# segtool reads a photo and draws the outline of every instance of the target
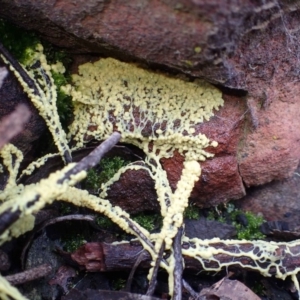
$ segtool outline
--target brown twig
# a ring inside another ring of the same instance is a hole
[[[97,164],[105,154],[113,148],[119,141],[121,137],[120,133],[116,132],[114,132],[111,136],[102,143],[89,154],[80,161],[69,171],[65,174],[64,178],[59,181],[58,184],[62,184],[65,180],[69,179],[72,175],[78,174],[80,172],[84,170],[87,170],[97,165]]]
[[[146,250],[142,250],[141,253],[138,254],[138,257],[134,264],[132,269],[131,270],[126,283],[125,290],[126,291],[130,292],[131,291],[131,287],[133,279],[133,277],[137,269],[141,262],[145,260],[147,256],[146,254],[147,252]]]
[[[199,298],[199,294],[195,291],[194,290],[188,283],[188,281],[187,283],[184,279],[182,280],[183,286],[187,291],[188,291],[192,298],[197,300]]]
[[[161,260],[162,260],[163,255],[165,248],[165,243],[163,242],[161,246],[160,250],[158,254],[158,256],[155,261],[155,263],[152,274],[151,279],[150,278],[148,289],[146,293],[147,296],[152,296],[155,290],[156,285],[157,281],[157,275]]]
[[[194,273],[204,270],[208,270],[217,272],[224,264],[224,268],[233,269],[242,268],[258,272],[262,270],[266,271],[269,276],[277,275],[278,269],[276,266],[280,265],[280,270],[287,276],[289,276],[300,268],[300,242],[273,243],[272,245],[276,247],[278,256],[276,262],[254,260],[251,250],[255,249],[255,252],[260,253],[260,248],[259,241],[250,241],[246,243],[243,241],[234,241],[235,245],[226,245],[227,240],[217,243],[213,242],[209,244],[216,251],[222,249],[222,253],[214,255],[210,259],[206,259],[196,258],[185,255],[183,255],[185,270]],[[136,260],[137,256],[143,248],[140,243],[133,244],[129,243],[114,244],[100,243],[105,255],[105,270],[112,272],[115,271],[126,271],[131,270]],[[151,255],[147,252],[143,261],[139,267],[146,269],[150,267]],[[186,242],[184,242],[181,248],[186,250]],[[237,247],[240,251],[237,256]],[[84,269],[84,264],[80,264]],[[232,243],[233,239],[228,241]]]
[[[91,215],[85,215],[76,214],[72,215],[62,216],[47,220],[38,225],[31,233],[28,239],[27,240],[25,245],[22,250],[21,257],[21,262],[22,268],[24,268],[26,255],[29,246],[30,246],[33,239],[36,234],[47,226],[55,224],[59,222],[70,221],[83,221],[94,222],[95,218],[95,216]]]
[[[39,90],[34,81],[26,72],[22,66],[20,64],[9,52],[4,46],[4,45],[0,43],[0,54],[2,54],[4,58],[8,61],[8,63],[4,62],[9,66],[9,64],[13,67],[27,84],[30,89],[32,89],[34,94],[38,96],[41,96],[39,92]]]
[[[175,266],[173,274],[174,280],[174,285],[173,300],[181,300],[182,296],[182,281],[183,265],[183,261],[181,247],[181,242],[183,231],[183,227],[181,226],[178,230],[178,231],[174,239],[173,250],[174,248],[174,253],[173,253],[175,261]]]
[[[128,225],[146,244],[148,246],[152,249],[154,250],[154,247],[152,243],[143,233],[132,221],[131,219],[125,216],[121,216],[121,218],[125,219],[128,224]]]
[[[55,124],[55,130],[51,130],[51,126],[49,128],[53,137],[58,135],[59,136],[65,134],[61,127],[59,122],[56,122],[56,118],[53,117],[53,112],[55,116],[57,112],[50,110],[52,109],[43,111],[40,106],[45,106],[44,100],[46,96],[41,88],[39,83],[35,79],[31,78],[28,72],[23,67],[9,52],[4,46],[4,45],[0,43],[0,58],[12,71],[21,85],[23,86],[27,86],[28,89],[24,89],[24,90],[32,101],[33,97],[38,100],[39,104],[35,104],[35,100],[33,103],[39,111],[41,115],[48,124]],[[38,74],[44,82],[47,90],[48,88],[49,96],[47,102],[51,103],[55,98],[52,92],[52,83],[48,73],[45,71],[41,65],[40,61],[37,61],[30,66],[30,70],[35,70],[36,74]],[[67,140],[63,139],[60,144],[62,153],[61,154],[66,164],[72,162],[71,152],[67,144]]]
[[[52,266],[49,264],[43,264],[39,266],[13,275],[6,276],[5,279],[13,285],[19,285],[44,277],[50,274],[52,270]]]
[[[20,209],[17,209],[13,210],[12,208],[8,208],[0,214],[0,235],[12,224],[18,220],[22,212]]]

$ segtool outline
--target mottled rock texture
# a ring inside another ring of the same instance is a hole
[[[266,221],[283,221],[288,223],[290,229],[296,229],[299,233],[300,223],[300,200],[300,165],[294,173],[292,177],[281,181],[275,181],[259,187],[253,187],[249,189],[247,195],[242,199],[238,203],[239,208],[243,209],[243,210],[252,212],[255,214],[262,214]]]
[[[300,34],[300,7],[296,1],[214,0],[209,1],[201,0],[130,1],[56,0],[42,1],[0,0],[0,16],[28,29],[32,29],[40,33],[42,37],[61,47],[78,54],[95,54],[114,57],[123,60],[144,62],[151,68],[203,78],[217,85],[224,93],[225,105],[212,120],[201,125],[199,131],[203,132],[210,138],[220,142],[214,158],[203,163],[202,179],[197,183],[192,195],[192,201],[202,207],[241,197],[245,194],[244,186],[262,185],[275,179],[279,180],[291,176],[299,163],[300,153],[300,47],[298,42]],[[174,158],[162,161],[174,189],[182,167],[182,158],[176,154]]]

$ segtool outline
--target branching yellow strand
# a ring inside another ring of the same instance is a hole
[[[37,91],[35,92],[12,65],[10,65],[9,61],[4,55],[0,54],[0,58],[8,65],[11,72],[13,72],[23,89],[39,112],[39,113],[44,119],[51,133],[56,147],[64,160],[67,152],[70,157],[70,150],[67,142],[66,135],[60,123],[56,105],[57,95],[56,89],[53,78],[50,71],[52,67],[47,64],[46,56],[43,53],[43,47],[39,44],[36,50],[32,52],[31,60],[27,62],[27,65],[23,67],[25,72],[27,72],[28,76],[36,83]],[[54,70],[63,72],[64,68],[60,68],[56,65],[53,65]]]
[[[22,296],[20,292],[14,287],[4,278],[1,275],[0,278],[0,296],[1,300],[9,300],[13,299],[18,300],[28,300],[26,297]]]

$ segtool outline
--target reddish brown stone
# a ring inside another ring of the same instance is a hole
[[[238,164],[236,157],[240,135],[245,122],[244,121],[246,109],[245,104],[242,100],[236,97],[224,95],[225,105],[215,115],[210,121],[203,123],[197,127],[197,133],[203,133],[211,139],[218,141],[219,145],[215,148],[210,147],[207,151],[215,154],[215,158],[209,158],[204,162],[200,162],[202,171],[200,180],[196,184],[191,197],[191,201],[198,206],[205,207],[218,204],[230,200],[238,199],[245,195],[242,179],[239,173]],[[177,183],[180,178],[183,165],[183,158],[179,153],[175,153],[173,157],[168,159],[162,159],[162,164],[167,173],[172,189],[175,190]]]
[[[216,157],[201,163],[202,170],[200,179],[195,186],[191,196],[191,202],[200,207],[207,207],[231,200],[238,199],[245,195],[244,187],[240,175],[239,175],[237,162],[235,156],[229,156]],[[164,161],[163,165],[168,174],[168,178],[173,189],[174,190],[180,177],[183,163],[183,157],[176,153],[173,158]]]
[[[159,205],[157,201],[156,190],[155,192],[154,183],[148,172],[144,170],[130,170],[121,175],[119,180],[113,184],[107,192],[108,196],[107,197],[113,205],[117,205],[121,207],[132,214],[147,210],[151,211],[155,210],[159,210]]]
[[[192,193],[191,198],[192,202],[199,206],[206,207],[219,204],[225,202],[232,200],[238,199],[245,195],[245,190],[240,176],[238,170],[238,165],[235,156],[224,156],[222,157],[217,157],[211,160],[208,160],[202,164],[202,169],[201,180],[197,182]]]
[[[280,7],[289,17],[296,9],[292,3],[288,4],[279,2],[275,3],[254,2],[249,0],[225,1],[214,0],[210,1],[199,0],[161,1],[156,0],[141,2],[137,0],[128,1],[116,0],[108,1],[78,0],[75,5],[73,0],[54,0],[46,1],[30,0],[26,1],[16,0],[0,0],[1,9],[0,15],[21,25],[39,32],[54,44],[71,49],[76,52],[101,52],[110,56],[129,57],[165,66],[198,76],[203,76],[215,82],[228,85],[237,88],[245,88],[244,83],[235,81],[242,72],[240,67],[233,64],[227,59],[235,54],[241,39],[248,33],[260,31],[273,20],[281,22]]]
[[[267,27],[264,33],[249,34],[251,45],[246,46],[244,41],[242,48],[243,56],[236,56],[234,63],[243,67],[242,75],[247,83],[249,94],[247,101],[252,129],[249,125],[244,133],[239,154],[240,171],[246,186],[260,185],[264,183],[289,177],[298,166],[300,155],[300,133],[298,129],[300,125],[300,93],[299,74],[297,69],[300,65],[300,61],[295,56],[299,50],[292,40],[287,41],[289,35],[279,23],[274,22],[271,27]],[[253,45],[260,45],[258,49]],[[294,26],[293,22],[289,26]],[[286,19],[292,22],[292,19]]]

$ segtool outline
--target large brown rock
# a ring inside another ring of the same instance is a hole
[[[122,1],[118,0],[106,1],[75,1],[0,0],[0,15],[24,27],[38,31],[46,39],[75,53],[97,53],[122,59],[148,62],[148,66],[203,78],[218,85],[224,92],[225,105],[212,120],[199,126],[199,131],[203,132],[210,138],[218,141],[220,146],[216,149],[215,158],[202,164],[202,177],[195,187],[192,197],[193,201],[199,205],[209,205],[232,199],[240,198],[244,193],[243,181],[247,187],[285,178],[291,175],[298,165],[300,156],[300,83],[299,34],[299,7],[294,1],[234,1],[174,0],[160,1]],[[173,159],[162,161],[174,189],[181,173],[182,162],[179,156],[175,155]]]
[[[272,22],[278,22],[282,25],[281,13],[289,15],[297,10],[296,5],[270,1],[252,1],[248,0],[228,1],[211,0],[213,1],[193,0],[141,1],[137,0],[127,1],[118,0],[106,1],[80,0],[75,2],[71,0],[52,0],[46,1],[30,0],[26,1],[16,0],[0,0],[1,8],[0,15],[5,17],[29,29],[33,29],[41,33],[47,39],[60,46],[69,48],[78,52],[98,52],[131,57],[177,69],[196,76],[204,76],[216,82],[239,88],[245,87],[245,82],[237,82],[236,78],[241,75],[241,70],[228,59],[236,54],[240,46],[239,42],[253,32],[264,30]]]

